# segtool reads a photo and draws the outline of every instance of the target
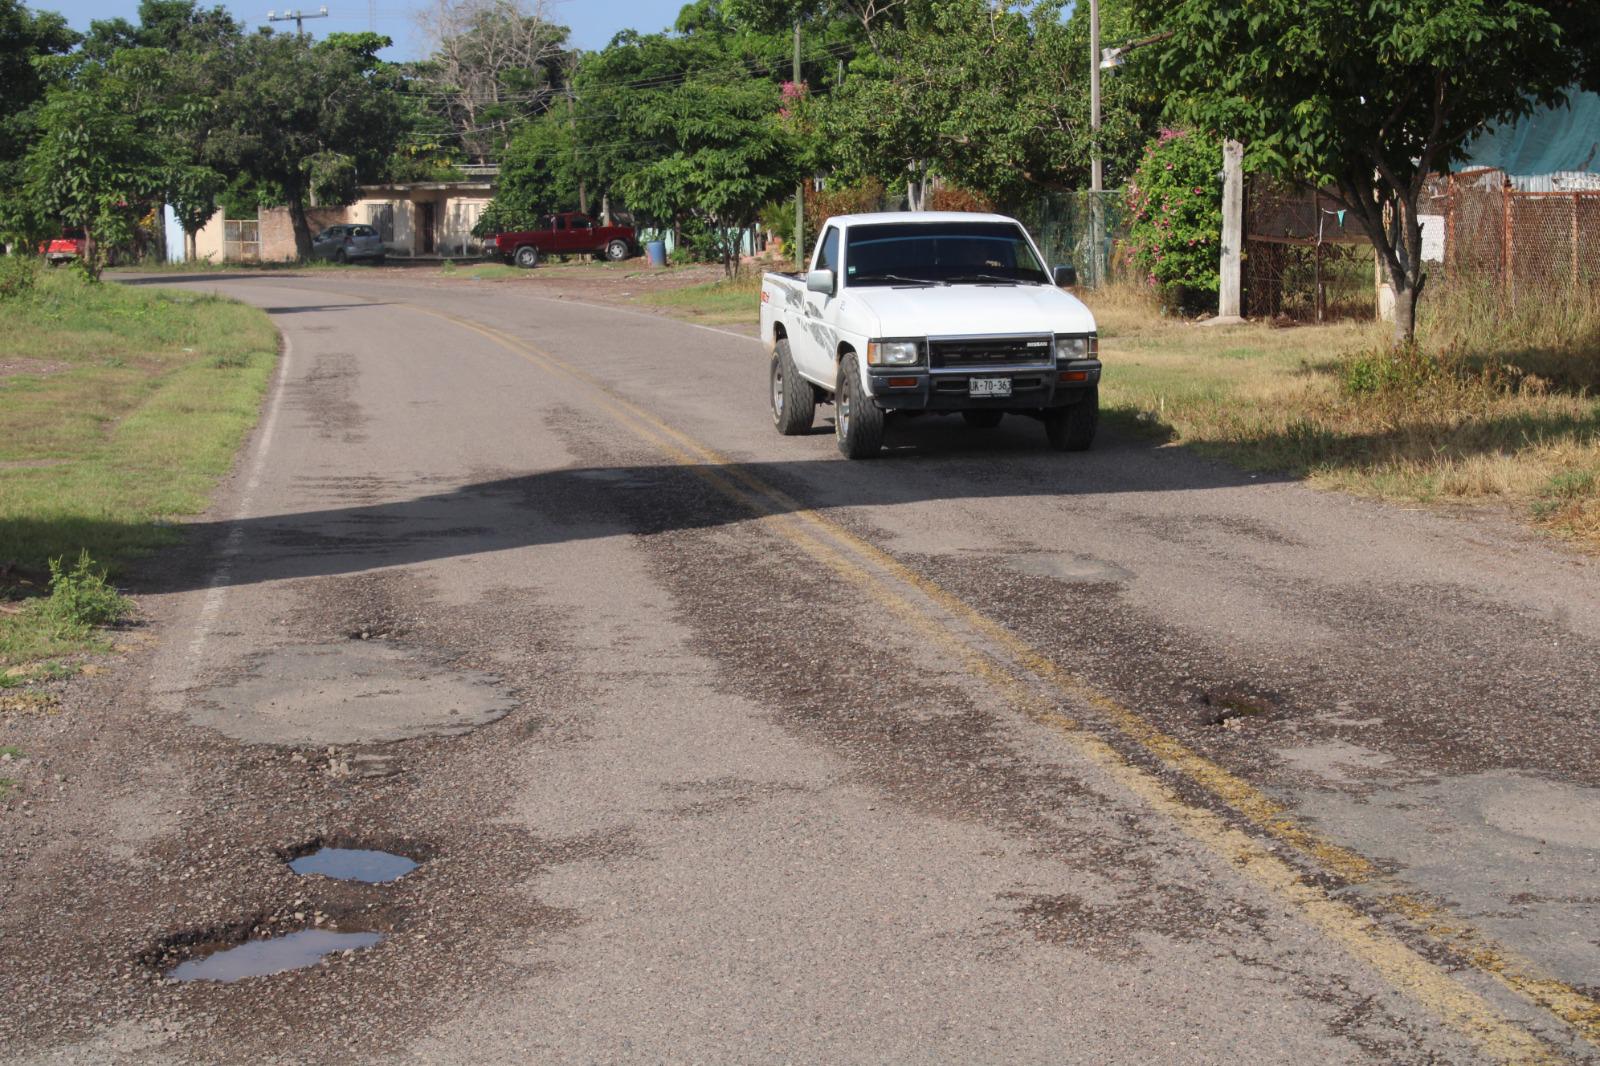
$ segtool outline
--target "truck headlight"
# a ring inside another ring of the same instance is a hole
[[[1098,338],[1095,333],[1085,335],[1057,335],[1056,340],[1056,350],[1058,362],[1082,359],[1098,359]]]
[[[916,341],[875,341],[868,344],[867,353],[867,364],[874,366],[903,366],[914,365],[920,362],[920,344]]]

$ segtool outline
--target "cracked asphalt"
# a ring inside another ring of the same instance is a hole
[[[852,464],[837,456],[826,406],[811,437],[780,438],[769,425],[765,351],[750,338],[516,286],[375,270],[133,279],[217,291],[268,309],[285,338],[284,359],[255,436],[184,551],[151,561],[136,578],[143,620],[111,668],[62,687],[60,710],[6,723],[29,758],[0,807],[0,1061],[23,1063],[451,1063],[600,1062],[1409,1063],[1600,1062],[1600,567],[1491,514],[1409,510],[1314,491],[1108,431],[1088,455],[1050,453],[1037,423],[1013,418],[991,431],[936,417],[894,426],[882,459]],[[167,980],[176,963],[251,939],[312,927],[381,934],[379,944],[301,970],[225,984]],[[321,844],[395,850],[422,864],[392,885],[298,877],[285,861]]]

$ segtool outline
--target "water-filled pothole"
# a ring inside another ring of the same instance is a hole
[[[318,875],[338,880],[348,880],[374,884],[380,884],[395,881],[418,867],[419,862],[402,855],[378,850],[332,847],[322,847],[289,861],[290,869],[303,876]]]
[[[169,976],[179,981],[213,981],[227,983],[250,977],[261,976],[309,967],[316,964],[327,955],[337,952],[370,948],[382,939],[381,934],[373,932],[342,932],[320,929],[307,929],[273,938],[252,941],[181,963],[169,972]]]

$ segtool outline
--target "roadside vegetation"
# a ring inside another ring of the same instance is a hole
[[[218,297],[129,286],[93,285],[73,271],[39,272],[0,300],[0,670],[96,647],[102,627],[125,616],[127,605],[106,582],[131,560],[178,539],[173,517],[199,513],[253,422],[276,357],[276,336],[264,313]]]
[[[1600,549],[1600,301],[1561,293],[1542,304],[1503,308],[1494,293],[1462,287],[1441,290],[1425,307],[1417,345],[1393,347],[1387,324],[1364,322],[1278,328],[1263,324],[1211,329],[1162,313],[1142,289],[1114,288],[1089,296],[1101,326],[1107,369],[1102,400],[1134,425],[1250,469],[1288,472],[1317,485],[1385,499],[1433,503],[1509,503],[1544,527]]]
[[[722,325],[750,323],[756,316],[760,291],[761,276],[759,271],[747,271],[733,277],[690,286],[644,293],[639,298],[640,303],[660,308],[697,322]]]

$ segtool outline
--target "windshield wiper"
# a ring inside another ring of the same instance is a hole
[[[942,281],[902,276],[894,274],[880,274],[852,279],[853,284],[859,285],[865,282],[888,281],[896,281],[918,286],[935,286],[947,284],[947,282]]]
[[[971,282],[986,283],[997,283],[1013,285],[1025,283],[1024,279],[991,274],[979,273],[953,276],[946,280],[950,283]],[[1026,283],[1033,284],[1038,284],[1030,281]]]

